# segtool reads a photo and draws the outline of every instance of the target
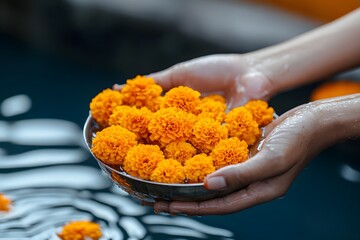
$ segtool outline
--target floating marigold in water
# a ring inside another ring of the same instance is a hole
[[[247,103],[246,102],[245,108],[249,111],[250,111],[252,115],[254,120],[258,123],[259,127],[263,127],[267,125],[273,120],[274,116],[274,110],[272,107],[268,107],[268,103],[264,101],[260,100],[252,100]]]
[[[200,100],[203,102],[210,101],[214,101],[226,104],[226,100],[222,95],[216,94],[213,94],[209,95],[205,97],[204,97]]]
[[[176,160],[172,159],[166,159],[166,160],[159,162],[157,166],[150,176],[150,180],[163,183],[184,183],[185,177],[185,170],[181,163]]]
[[[311,101],[315,101],[317,100],[335,97],[347,95],[352,94],[360,93],[360,83],[358,82],[346,80],[340,80],[342,81],[337,81],[326,83],[321,85],[312,92],[311,97]]]
[[[226,139],[228,136],[228,131],[226,127],[221,125],[222,124],[213,119],[209,118],[203,118],[199,120],[198,120],[194,126],[192,132],[192,136],[190,140],[193,145],[202,152],[204,153],[208,153],[221,141],[219,140]]]
[[[93,140],[92,145],[92,149],[91,149],[95,156],[104,162],[108,164],[117,165],[122,165],[125,157],[128,151],[137,144],[137,135],[128,130],[120,126],[114,125],[104,129],[96,134],[96,136]]]
[[[59,238],[63,240],[98,240],[102,235],[101,229],[99,225],[99,224],[87,221],[75,221],[69,223],[63,227],[62,232],[58,234]]]
[[[166,146],[164,150],[165,157],[174,159],[178,161],[183,165],[184,165],[185,161],[190,158],[194,156],[196,153],[196,149],[189,143],[182,141],[184,142],[173,142],[167,145]]]
[[[159,162],[165,160],[163,153],[160,148],[156,145],[149,145],[139,144],[131,149],[127,154],[124,163],[123,169],[129,174],[142,179],[149,180],[152,173],[156,167]]]
[[[0,212],[3,211],[5,211],[6,212],[10,210],[11,205],[12,201],[7,197],[4,195],[0,193]]]
[[[239,107],[231,110],[227,115],[225,119],[225,125],[229,131],[229,135],[233,137],[237,137],[241,140],[243,140],[249,145],[250,145],[254,144],[260,135],[260,131],[259,127],[257,123],[253,118],[251,113],[244,107]]]
[[[118,91],[113,90],[109,89],[106,89],[93,98],[90,104],[90,108],[92,117],[96,120],[97,123],[104,127],[108,126],[108,122],[109,118],[113,111],[115,107],[121,105],[123,101],[123,95]]]
[[[136,76],[136,78],[127,80],[126,85],[122,88],[121,93],[123,94],[123,98],[124,104],[137,107],[137,108],[146,107],[153,111],[157,109],[159,105],[159,98],[162,92],[162,88],[155,83],[154,79],[144,76]]]
[[[205,154],[199,154],[189,159],[185,162],[185,171],[186,177],[189,183],[196,183],[203,182],[206,176],[211,173],[215,171],[215,167],[214,167],[212,158],[208,156]]]
[[[191,135],[193,125],[196,120],[195,116],[175,108],[165,108],[167,109],[162,109],[153,114],[148,126],[148,129],[151,135],[149,137],[151,141],[157,141],[163,146],[171,142],[176,141],[186,141]]]
[[[197,109],[201,102],[200,99],[200,93],[188,87],[183,86],[179,86],[170,90],[166,93],[162,102],[161,105],[162,108],[175,107],[189,113],[197,114]]]
[[[135,107],[125,108],[117,107],[114,111],[114,113],[110,116],[109,123],[112,123],[111,124],[115,123],[129,130],[137,135],[139,139],[148,137],[149,134],[148,129],[148,124],[151,118],[153,113],[148,109],[145,107],[141,107],[143,108],[139,109]],[[117,112],[120,111],[120,113]]]
[[[198,119],[203,118],[211,118],[216,120],[221,123],[224,121],[226,115],[225,112],[226,108],[226,104],[221,102],[212,100],[207,100],[209,101],[204,101],[199,105],[198,110],[199,110]]]
[[[222,140],[217,144],[213,150],[210,155],[213,159],[214,165],[218,169],[228,165],[234,164],[246,161],[248,158],[249,149],[248,151],[248,145],[245,141],[241,140],[240,141],[237,137],[233,137],[228,139]]]

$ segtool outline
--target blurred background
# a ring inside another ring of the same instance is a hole
[[[67,221],[79,219],[88,219],[100,223],[104,232],[104,239],[360,239],[360,160],[360,141],[348,141],[324,151],[311,162],[293,184],[286,197],[251,209],[225,216],[195,217],[174,217],[153,214],[151,209],[144,207],[111,184],[101,173],[99,168],[84,147],[81,130],[88,113],[90,100],[99,92],[117,83],[122,83],[138,74],[145,74],[163,69],[179,62],[214,53],[245,53],[281,42],[335,19],[360,6],[357,0],[284,1],[280,0],[237,1],[231,0],[42,0],[0,0],[0,191],[14,200],[12,210],[7,213],[0,213],[0,239],[57,239],[56,234]],[[297,105],[308,102],[312,91],[321,83],[317,83],[277,95],[269,103],[281,114]],[[344,79],[359,81],[360,71],[356,69],[325,80]]]

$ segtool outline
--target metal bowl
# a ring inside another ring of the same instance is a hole
[[[97,131],[101,130],[100,126],[95,122],[90,113],[84,125],[83,134],[86,145],[88,149],[96,160],[104,173],[119,187],[135,198],[146,201],[151,202],[163,200],[164,201],[202,201],[223,196],[229,193],[229,191],[209,191],[204,187],[203,183],[189,184],[171,184],[161,183],[143,180],[130,175],[120,169],[115,168],[104,163],[93,154],[91,150],[92,145],[92,141],[95,136]]]

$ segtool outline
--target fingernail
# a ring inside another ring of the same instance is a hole
[[[224,177],[220,176],[216,177],[213,177],[206,179],[205,188],[207,188],[209,190],[217,190],[221,189],[226,188],[227,185]]]

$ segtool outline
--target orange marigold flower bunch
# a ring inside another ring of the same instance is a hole
[[[209,95],[205,97],[204,97],[200,100],[203,102],[210,101],[214,101],[226,104],[226,100],[222,95],[216,94],[213,94]]]
[[[265,126],[273,120],[274,109],[268,106],[267,102],[256,100],[249,101],[245,106],[232,109],[229,113],[226,113],[227,107],[225,97],[215,94],[202,97],[200,93],[188,87],[182,86],[176,87],[170,90],[163,96],[161,87],[155,83],[154,79],[144,76],[138,76],[133,79],[129,79],[120,92],[107,89],[97,95],[92,101],[90,106],[93,117],[103,129],[97,133],[93,140],[91,149],[95,156],[106,164],[115,165],[130,175],[143,179],[165,183],[193,183],[202,182],[207,175],[218,169],[228,165],[240,163],[248,159],[249,147],[254,144],[260,136],[260,128]]]
[[[2,211],[6,212],[10,210],[11,205],[12,201],[7,197],[4,195],[0,193],[0,212]]]
[[[149,180],[152,173],[155,169],[159,163],[165,159],[163,153],[160,148],[156,145],[151,145],[139,144],[131,149],[127,154],[124,163],[123,168],[127,173],[145,180]]]
[[[198,120],[194,126],[192,132],[192,136],[190,140],[193,145],[199,150],[204,153],[210,153],[213,148],[221,141],[219,140],[226,139],[228,136],[228,132],[227,128],[217,121],[211,118],[203,118],[199,120]]]
[[[59,238],[63,240],[97,240],[102,237],[102,233],[99,224],[87,221],[75,221],[67,224],[63,227],[62,232],[58,234]]]
[[[159,98],[162,92],[162,89],[160,85],[155,84],[154,79],[144,76],[137,76],[133,79],[127,80],[126,85],[122,88],[121,92],[123,96],[123,100],[125,105],[134,106],[138,108],[145,107],[149,108],[150,110],[155,111],[159,106]]]
[[[139,109],[135,107],[130,107],[124,108],[126,107],[123,106],[115,108],[114,113],[110,116],[109,123],[111,125],[115,125],[113,124],[119,125],[129,130],[134,133],[136,133],[139,139],[148,137],[149,134],[148,129],[148,125],[153,113],[147,108],[143,107]]]
[[[96,136],[93,140],[92,145],[93,143],[92,149],[91,149],[95,156],[101,160],[105,163],[113,165],[122,165],[125,158],[129,150],[137,144],[137,138],[136,134],[118,125],[114,125],[104,129],[96,134]]]
[[[150,180],[163,183],[184,183],[185,177],[185,170],[181,163],[176,160],[172,159],[166,159],[166,160],[159,162],[157,166],[150,176]]]
[[[233,109],[227,114],[227,115],[225,119],[225,125],[229,131],[229,135],[233,137],[237,137],[242,140],[243,140],[249,145],[250,145],[254,144],[260,135],[260,130],[258,125],[256,121],[254,120],[252,115],[250,111],[249,111],[244,107],[238,107]]]
[[[196,183],[203,182],[206,176],[211,173],[215,171],[215,166],[213,165],[213,161],[211,157],[210,157],[205,154],[199,154],[189,159],[185,162],[185,172],[187,180],[190,183]]]
[[[200,93],[188,87],[183,86],[179,86],[170,90],[166,93],[162,102],[161,105],[162,108],[175,107],[189,113],[197,114],[198,108],[201,102],[200,99]]]
[[[248,145],[245,141],[241,140],[240,141],[237,137],[233,137],[228,139],[222,140],[217,144],[213,150],[210,155],[213,159],[214,165],[217,169],[224,167],[228,165],[235,164],[246,161],[248,157],[249,152]]]
[[[219,101],[209,100],[205,101],[204,101],[199,105],[198,109],[199,109],[198,119],[205,118],[212,118],[216,120],[221,123],[224,121],[226,115],[225,112],[226,108],[226,104]]]
[[[252,115],[254,120],[258,123],[259,127],[263,127],[269,124],[273,120],[274,116],[274,109],[271,107],[269,107],[267,102],[260,100],[252,100],[248,102],[247,102],[245,106],[245,107]]]
[[[123,102],[123,95],[118,91],[113,90],[109,89],[106,89],[93,98],[90,104],[90,108],[92,116],[100,126],[107,127],[109,118],[113,111],[115,107],[121,105]]]
[[[311,97],[311,101],[315,101],[317,100],[335,97],[342,96],[350,94],[353,94],[360,93],[360,83],[358,82],[347,80],[338,80],[340,81],[336,81],[323,84],[318,87],[312,92]]]
[[[165,147],[164,152],[166,158],[170,158],[174,159],[178,161],[183,165],[184,165],[185,161],[195,155],[197,151],[196,148],[189,143],[183,141],[181,142],[172,142]]]
[[[163,146],[171,142],[178,141],[184,141],[188,140],[191,135],[192,128],[196,118],[194,115],[187,113],[176,108],[164,108],[166,109],[161,109],[155,113],[153,115],[148,125],[148,129],[151,135],[149,137],[151,141],[157,141]]]

